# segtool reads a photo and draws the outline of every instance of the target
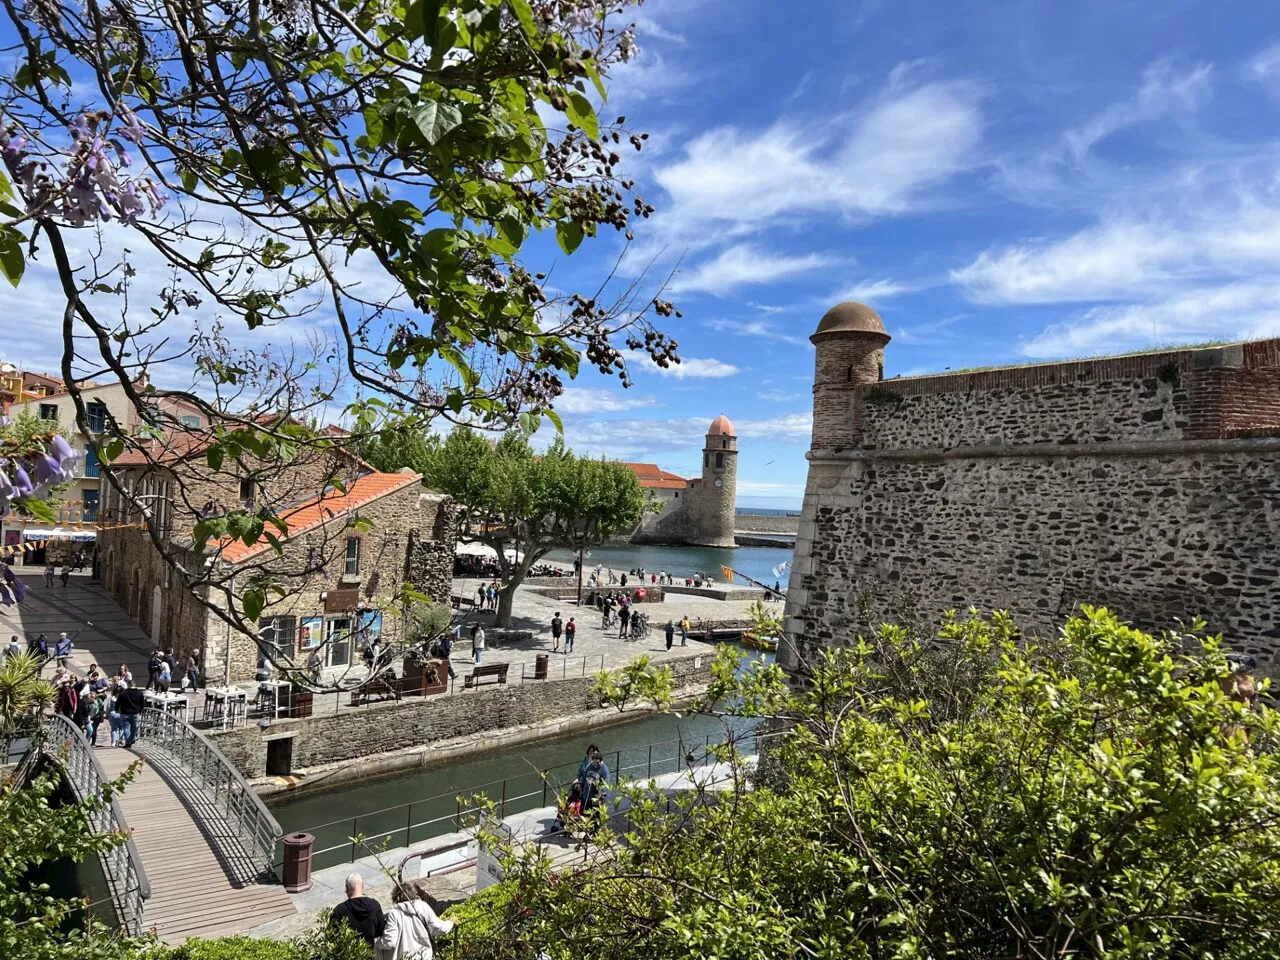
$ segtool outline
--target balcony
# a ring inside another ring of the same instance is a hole
[[[99,511],[97,503],[89,503],[65,501],[61,503],[51,505],[55,518],[53,526],[93,525],[97,523]],[[11,510],[2,517],[4,524],[16,524],[25,523],[43,526],[49,525],[47,521],[19,514]]]

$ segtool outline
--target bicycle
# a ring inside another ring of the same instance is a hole
[[[631,638],[637,640],[647,638],[650,633],[649,619],[647,615],[642,613],[637,613],[632,615],[630,631]]]
[[[603,630],[612,628],[617,626],[619,621],[617,615],[610,612],[609,614],[602,616],[601,629]]]

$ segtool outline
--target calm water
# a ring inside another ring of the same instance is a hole
[[[411,842],[415,843],[456,830],[457,796],[481,792],[497,802],[503,795],[504,780],[507,815],[553,803],[557,786],[566,786],[573,780],[588,743],[598,744],[611,770],[635,778],[675,771],[679,757],[692,751],[701,759],[707,743],[725,740],[726,722],[711,717],[658,715],[626,724],[492,752],[390,777],[345,784],[326,792],[267,800],[285,833],[304,831],[316,835],[315,864],[318,868],[352,860],[351,836],[361,834],[375,844],[377,835],[388,834],[390,848],[406,845],[406,829],[412,818]],[[749,733],[750,723],[733,719],[731,730]],[[540,774],[547,770],[550,786],[544,795]],[[740,749],[750,753],[750,736],[738,741]],[[356,848],[356,859],[372,854],[372,849]]]
[[[665,571],[681,576],[689,576],[696,572],[708,573],[718,581],[724,580],[719,567],[725,565],[769,585],[780,579],[785,589],[787,576],[777,577],[771,571],[784,561],[791,561],[794,551],[788,548],[743,547],[721,548],[649,545],[606,545],[591,550],[586,565],[589,573],[598,562],[619,572],[642,567],[650,573]],[[547,560],[571,568],[574,555],[569,551],[549,553]]]

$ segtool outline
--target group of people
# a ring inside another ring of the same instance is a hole
[[[567,794],[558,802],[556,818],[552,825],[552,833],[558,833],[570,829],[573,824],[583,822],[597,826],[603,821],[604,804],[611,775],[609,768],[596,744],[592,743],[588,748],[579,766],[576,778],[572,781]]]
[[[562,634],[565,642],[564,654],[567,655],[572,652],[577,630],[576,618],[571,615],[567,623],[563,620],[561,612],[557,610],[551,622],[551,629],[553,645],[552,652],[559,651]]]
[[[454,921],[441,919],[424,900],[414,899],[395,904],[386,912],[376,898],[364,896],[364,879],[358,872],[347,876],[345,884],[346,898],[331,911],[329,923],[334,924],[346,923],[373,948],[376,960],[429,960],[433,955],[432,937],[447,935],[454,927]]]
[[[44,571],[45,587],[53,588],[55,576],[60,577],[63,588],[68,586],[69,579],[71,572],[78,572],[83,570],[87,561],[83,551],[78,550],[64,561],[59,575],[56,565],[52,559],[48,559],[45,564]]]
[[[499,585],[496,579],[487,584],[481,583],[477,589],[476,608],[481,611],[496,611],[498,604]]]
[[[176,677],[181,677],[178,688],[183,689],[189,688],[193,693],[199,689],[200,671],[199,650],[193,650],[180,662],[171,645],[168,649],[157,648],[148,660],[148,676],[147,689],[163,694],[168,692]]]
[[[66,666],[57,666],[53,679],[56,691],[54,711],[66,717],[83,730],[90,743],[96,745],[102,721],[107,720],[110,732],[110,745],[130,747],[137,738],[139,720],[144,707],[144,691],[133,685],[131,672],[124,664],[110,680],[97,664],[93,663],[84,677],[79,676]]]

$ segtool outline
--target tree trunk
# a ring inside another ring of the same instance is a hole
[[[524,573],[518,571],[511,580],[501,586],[498,597],[498,606],[494,624],[495,627],[506,628],[510,627],[515,589],[524,578]]]

